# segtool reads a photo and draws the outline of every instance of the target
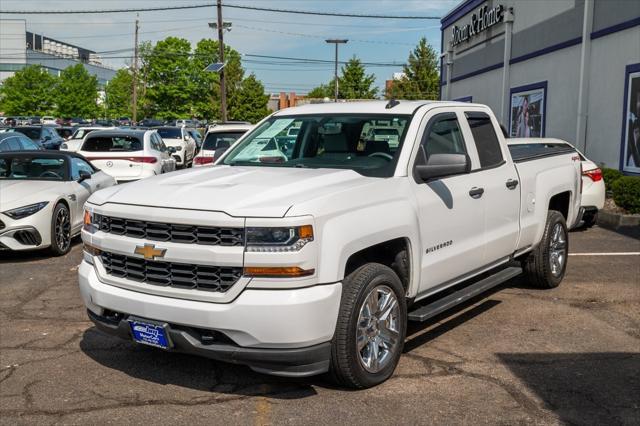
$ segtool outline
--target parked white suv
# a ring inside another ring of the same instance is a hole
[[[228,148],[237,140],[254,126],[248,124],[220,124],[209,128],[201,148],[194,160],[194,167],[213,164],[215,153],[217,149]]]
[[[188,167],[192,165],[196,152],[196,142],[186,127],[168,127],[160,127],[156,129],[159,135],[167,146],[175,148],[173,156],[176,160],[177,167]]]
[[[537,148],[522,149],[512,156],[493,114],[487,106],[454,102],[373,102],[313,104],[279,111],[261,122],[219,158],[214,167],[179,172],[95,193],[86,204],[84,259],[79,268],[80,290],[90,317],[101,331],[140,343],[246,365],[257,371],[296,378],[328,372],[342,385],[361,388],[377,385],[391,376],[401,355],[408,321],[424,321],[469,298],[522,273],[532,285],[542,288],[557,287],[563,278],[568,258],[568,228],[575,223],[580,205],[580,159],[575,150],[561,143],[543,145],[541,156]],[[367,129],[381,122],[393,123],[400,136],[396,148],[381,140],[366,140]],[[292,125],[301,128],[287,156],[275,155],[270,145]]]
[[[96,130],[112,130],[116,128],[114,127],[90,126],[88,127],[78,127],[73,133],[70,138],[61,144],[60,150],[65,151],[76,152],[80,149],[85,138],[88,134]]]
[[[133,181],[173,171],[176,167],[176,162],[172,155],[174,148],[167,148],[155,130],[137,130],[120,129],[116,130],[98,130],[91,133],[86,137],[79,152],[89,160],[96,167],[115,178],[118,183]]]

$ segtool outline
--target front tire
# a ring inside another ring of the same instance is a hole
[[[62,203],[58,203],[53,211],[51,227],[51,243],[50,250],[54,256],[62,256],[68,253],[71,247],[71,227],[70,212],[66,205]]]
[[[332,345],[330,373],[335,382],[343,386],[360,389],[374,386],[387,380],[393,373],[399,361],[406,333],[407,311],[404,289],[400,280],[394,271],[388,267],[377,263],[368,263],[357,269],[346,277],[343,283],[342,297],[338,319]]]
[[[563,215],[557,211],[550,210],[547,215],[547,219],[543,236],[538,246],[523,259],[522,264],[528,283],[534,287],[548,289],[557,287],[563,279],[566,269],[569,245],[568,240],[568,234],[565,220]]]

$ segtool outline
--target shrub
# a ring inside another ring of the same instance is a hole
[[[613,196],[616,205],[626,210],[631,213],[640,213],[640,177],[628,176],[624,176],[619,178],[612,184]]]
[[[601,168],[603,174],[603,178],[605,183],[605,187],[607,192],[612,190],[612,184],[619,178],[624,176],[622,172],[616,169],[606,168]]]

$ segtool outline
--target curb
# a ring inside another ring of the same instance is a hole
[[[602,210],[598,211],[597,224],[604,228],[610,229],[615,231],[627,228],[640,228],[640,215],[635,215],[615,213]]]

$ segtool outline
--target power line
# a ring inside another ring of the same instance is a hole
[[[441,20],[440,16],[395,15],[361,14],[314,11],[291,9],[268,8],[262,7],[232,4],[224,4],[223,7],[230,8],[278,13],[339,17],[344,18],[362,18],[385,19],[437,20]],[[143,12],[195,9],[212,7],[216,3],[201,4],[177,6],[167,6],[148,8],[101,9],[95,10],[13,10],[4,10],[0,13],[7,14],[42,15],[63,14],[97,14],[120,13]]]
[[[232,8],[279,13],[298,14],[306,15],[325,16],[352,18],[364,18],[387,19],[401,19],[440,20],[442,17],[432,16],[383,15],[369,14],[339,13],[335,12],[306,11],[304,10],[280,9],[276,8],[267,8],[254,6],[227,4],[223,7]]]

